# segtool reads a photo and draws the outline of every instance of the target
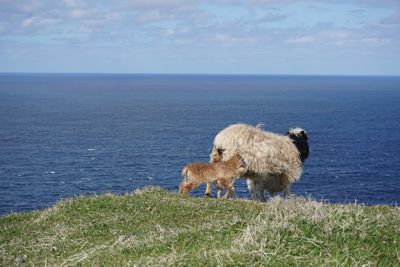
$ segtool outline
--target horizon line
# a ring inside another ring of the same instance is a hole
[[[329,74],[331,73],[323,74],[287,74],[279,73],[275,74],[267,73],[217,73],[186,72],[188,73],[182,72],[183,73],[177,72],[0,72],[0,75],[154,75],[177,76],[302,76],[337,77],[400,77],[400,74]]]

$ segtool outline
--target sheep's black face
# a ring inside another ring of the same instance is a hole
[[[302,162],[309,156],[309,152],[308,137],[305,131],[304,130],[296,131],[291,131],[291,130],[287,132],[287,134],[292,141],[296,146],[296,147],[300,153],[300,157]]]

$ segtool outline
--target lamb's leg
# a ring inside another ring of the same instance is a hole
[[[212,183],[210,182],[208,182],[206,187],[205,196],[207,197],[211,197],[212,185]]]
[[[234,180],[232,180],[229,184],[228,182],[228,186],[226,195],[228,195],[225,197],[230,198],[235,198],[234,184]]]
[[[226,193],[224,194],[224,198],[229,198],[234,197],[234,190],[233,181],[231,182],[227,181],[229,180],[223,179],[218,180],[221,182],[222,186],[226,188]]]
[[[217,180],[217,184],[216,188],[217,192],[217,198],[221,198],[221,191],[223,186],[221,182],[222,181]]]

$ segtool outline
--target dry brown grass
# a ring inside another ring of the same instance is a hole
[[[326,266],[348,265],[355,266],[396,266],[400,261],[400,211],[398,207],[381,206],[345,205],[333,205],[302,198],[272,198],[266,203],[259,203],[246,200],[226,200],[191,198],[181,196],[158,189],[136,190],[133,194],[123,196],[107,195],[77,198],[63,201],[44,211],[25,214],[16,214],[0,218],[0,266],[21,265],[57,266],[94,265],[119,266],[174,266],[178,265],[247,266],[275,265]]]

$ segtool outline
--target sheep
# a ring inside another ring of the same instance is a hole
[[[233,180],[238,178],[243,175],[246,171],[246,164],[242,158],[242,157],[237,154],[235,154],[227,160],[223,162],[209,163],[197,162],[191,163],[185,166],[182,171],[182,175],[184,178],[183,182],[179,185],[179,192],[182,194],[187,194],[193,189],[203,183],[211,183],[217,180],[217,195],[219,199],[220,197],[222,187],[226,187],[226,191],[224,198],[234,197]]]
[[[277,192],[283,191],[285,196],[290,194],[290,187],[292,183],[299,180],[302,173],[302,165],[304,160],[308,157],[309,151],[307,140],[308,138],[304,130],[298,128],[290,129],[286,136],[264,131],[257,127],[245,124],[233,124],[224,129],[217,134],[214,140],[213,147],[210,156],[210,162],[218,162],[223,161],[227,158],[236,153],[240,154],[247,164],[247,171],[243,176],[248,178],[247,183],[251,194],[252,200],[256,198],[258,193],[261,201],[265,201],[264,190],[265,188],[272,196]],[[208,183],[205,193],[208,197],[211,193],[211,183]]]
[[[261,200],[265,200],[264,195],[264,190],[268,191],[272,198],[275,194],[275,193],[283,191],[285,196],[290,195],[290,185],[286,187],[282,184],[279,176],[270,175],[259,179],[247,179],[247,186],[250,192],[253,199],[257,198],[257,192]],[[290,138],[300,154],[299,155],[302,163],[302,165],[309,154],[308,137],[306,133],[303,129],[299,128],[294,128],[287,131],[287,136]]]

